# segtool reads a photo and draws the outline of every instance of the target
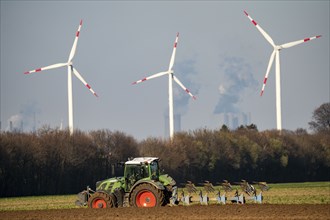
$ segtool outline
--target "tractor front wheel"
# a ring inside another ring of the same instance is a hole
[[[88,200],[88,207],[91,208],[112,208],[115,206],[116,202],[114,201],[115,197],[112,195],[108,195],[107,193],[99,192],[95,192]]]
[[[153,186],[149,184],[142,184],[138,186],[133,190],[133,191],[130,198],[130,204],[131,206],[140,207],[157,207],[161,206],[164,202],[164,195],[162,191],[157,189]]]

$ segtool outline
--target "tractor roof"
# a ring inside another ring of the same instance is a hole
[[[124,163],[127,164],[135,164],[148,163],[152,163],[150,162],[160,159],[156,157],[139,157],[135,158]]]

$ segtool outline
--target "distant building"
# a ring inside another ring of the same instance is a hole
[[[222,127],[222,125],[226,125],[229,129],[234,130],[238,128],[239,126],[243,125],[243,126],[251,124],[251,117],[250,113],[247,114],[242,112],[238,113],[230,113],[232,112],[228,113],[213,114],[210,119],[210,123],[212,128],[217,129]]]

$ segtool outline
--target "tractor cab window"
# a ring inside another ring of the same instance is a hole
[[[133,186],[135,182],[139,180],[144,178],[149,177],[148,165],[146,164],[135,164],[133,165],[126,165],[126,179],[131,188],[131,186]]]
[[[151,178],[153,179],[157,179],[159,175],[159,173],[158,162],[156,161],[154,161],[150,163]]]
[[[148,164],[141,164],[140,170],[140,174],[141,178],[145,178],[149,177],[149,175]]]
[[[126,167],[126,172],[127,178],[132,178],[133,176],[135,180],[136,178],[136,181],[143,178],[148,177],[148,167],[144,165],[129,165],[127,166]]]

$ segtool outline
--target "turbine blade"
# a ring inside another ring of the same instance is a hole
[[[76,36],[71,50],[68,61],[69,64],[72,60],[75,54],[76,49],[77,45],[80,32],[80,31],[82,24],[82,20],[81,20],[77,31],[76,34]]]
[[[73,72],[76,77],[93,93],[93,96],[94,94],[97,98],[98,96],[91,87],[83,78],[75,68],[73,68]]]
[[[43,67],[33,70],[25,72],[24,74],[31,74],[29,73],[39,72],[45,70],[52,69],[64,66],[66,66],[69,64],[65,63],[57,63],[59,64],[48,65],[50,66]]]
[[[298,45],[299,44],[315,39],[319,38],[322,36],[320,35],[316,36],[308,38],[307,38],[300,40],[284,44],[279,47],[283,48],[287,48]]]
[[[162,72],[154,74],[150,76],[134,82],[133,81],[132,85],[137,84],[143,82],[147,80],[149,80],[153,78],[159,77],[163,75],[169,74],[171,72],[167,71],[166,72]]]
[[[177,43],[178,43],[179,33],[177,33],[177,34],[174,45],[172,55],[170,61],[169,67],[169,71],[171,71],[173,67],[175,58]]]
[[[275,44],[271,37],[265,32],[255,20],[253,20],[251,16],[245,11],[244,12],[245,14],[255,26],[261,33],[268,42],[274,47],[275,47]]]
[[[173,75],[173,78],[176,83],[185,91],[194,99],[196,99],[196,97],[182,84],[177,77]]]
[[[267,82],[268,76],[274,60],[275,56],[276,50],[273,50],[272,54],[271,55],[267,69],[266,74],[264,78],[263,84],[260,96],[262,96],[265,88],[265,86]]]

